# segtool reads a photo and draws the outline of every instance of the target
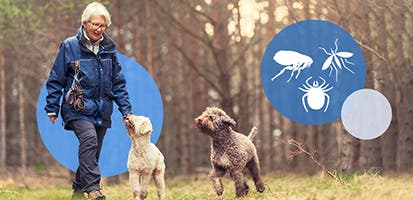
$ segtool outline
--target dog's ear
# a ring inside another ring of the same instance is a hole
[[[146,118],[146,120],[144,120],[144,122],[141,127],[140,133],[144,135],[149,133],[149,134],[153,131],[151,122],[150,122],[149,118]]]

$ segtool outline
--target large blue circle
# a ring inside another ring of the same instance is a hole
[[[153,125],[153,132],[151,136],[151,142],[156,143],[161,133],[163,118],[163,108],[162,99],[158,88],[155,82],[147,71],[138,63],[124,55],[118,53],[118,57],[127,83],[126,87],[129,95],[132,106],[132,113],[149,117]],[[46,147],[55,159],[68,169],[76,171],[78,164],[78,140],[72,131],[64,130],[60,116],[58,121],[52,124],[46,115],[44,108],[46,101],[47,91],[44,84],[38,97],[37,110],[37,122],[39,131],[42,139]],[[112,128],[108,129],[104,141],[100,158],[99,165],[102,176],[113,176],[127,171],[127,164],[128,154],[131,142],[127,134],[125,126],[122,121],[122,117],[116,104],[114,104],[114,111],[112,115]]]
[[[307,125],[318,125],[337,120],[340,116],[342,104],[347,97],[353,92],[364,87],[366,74],[366,70],[364,58],[361,50],[351,35],[340,27],[330,22],[318,20],[306,20],[291,25],[285,28],[274,37],[267,47],[262,60],[261,69],[261,80],[266,95],[273,107],[290,120]]]

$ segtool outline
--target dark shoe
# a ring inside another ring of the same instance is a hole
[[[71,200],[86,200],[86,197],[84,196],[84,192],[80,190],[74,190],[72,196]]]
[[[106,199],[105,195],[102,194],[100,190],[93,190],[95,191],[88,192],[88,199],[91,200],[104,200]]]

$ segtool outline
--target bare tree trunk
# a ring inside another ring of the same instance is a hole
[[[281,116],[266,99],[264,92],[261,89],[261,98],[265,107],[264,109],[268,111],[268,125],[267,123],[268,128],[267,130],[270,137],[269,139],[270,141],[270,153],[266,152],[266,154],[270,154],[270,163],[269,170],[273,171],[281,169],[280,164],[286,161],[282,159],[282,154],[281,150],[283,145],[279,142],[280,136],[281,138],[280,132],[282,125],[282,121]],[[276,8],[277,3],[274,1],[268,5],[268,12],[270,17],[265,29],[265,33],[264,38],[270,39],[275,36],[276,32],[276,24],[275,17],[276,17],[274,13]],[[260,77],[259,73],[257,77]],[[266,44],[260,44],[263,45],[268,45]],[[278,129],[278,131],[275,130]]]
[[[166,57],[166,64],[162,67],[165,75],[162,79],[158,80],[162,83],[163,88],[165,105],[170,105],[165,107],[165,122],[164,124],[166,132],[164,133],[165,139],[165,152],[163,152],[165,156],[166,160],[167,167],[172,175],[178,175],[180,172],[180,160],[181,148],[179,148],[179,144],[181,135],[180,130],[179,123],[180,115],[178,107],[179,105],[179,97],[176,95],[178,87],[177,86],[177,78],[179,74],[176,66],[182,66],[181,59],[179,51],[170,51],[171,56]],[[169,36],[170,44],[178,40],[178,36],[179,32],[172,32]],[[174,49],[173,45],[169,45],[168,49]]]
[[[145,0],[145,15],[147,23],[146,29],[148,31],[146,32],[147,38],[146,42],[147,42],[146,62],[147,68],[150,74],[153,75],[154,75],[153,51],[153,39],[152,20],[152,14],[151,1],[149,0]]]
[[[397,129],[397,118],[395,106],[397,103],[395,102],[396,90],[397,84],[392,84],[396,81],[394,75],[391,71],[391,67],[388,63],[388,55],[387,46],[389,35],[386,29],[386,24],[384,23],[386,10],[382,6],[372,7],[371,12],[371,21],[373,24],[372,41],[376,41],[372,46],[375,51],[380,55],[384,57],[386,60],[377,56],[373,56],[372,65],[375,66],[374,75],[374,88],[384,94],[388,98],[390,103],[392,107],[392,122],[389,128],[386,132],[381,138],[382,155],[382,159],[383,167],[384,171],[392,171],[396,170],[397,147],[396,149],[397,143],[398,134]]]
[[[320,156],[319,160],[328,168],[332,165],[330,164],[331,160],[332,160],[336,161],[337,159],[336,158],[332,158],[333,156],[334,151],[331,149],[336,149],[338,145],[334,145],[330,144],[334,141],[335,137],[334,133],[329,130],[332,128],[330,124],[323,124],[325,125],[320,125],[315,128],[315,134],[314,139],[313,139],[315,143],[314,145],[318,151],[319,156]],[[335,161],[333,164],[337,164]]]
[[[0,54],[0,148],[0,168],[5,168],[6,166],[6,99],[5,82],[6,84],[5,75],[5,58],[4,51],[1,51]]]
[[[268,133],[270,137],[269,139],[270,141],[270,154],[272,154],[270,160],[270,165],[269,169],[270,171],[274,171],[280,169],[279,163],[283,162],[281,158],[282,158],[281,152],[281,146],[280,142],[281,134],[280,130],[281,124],[281,116],[276,110],[275,112],[273,108],[267,101],[266,106],[266,107],[269,112],[269,128]]]
[[[218,82],[221,90],[222,95],[220,101],[222,108],[227,112],[229,116],[236,118],[233,110],[234,106],[233,100],[231,97],[231,76],[228,64],[229,46],[229,38],[227,24],[228,26],[228,13],[225,8],[223,11],[223,2],[219,0],[212,0],[212,16],[215,21],[214,28],[213,55],[215,59],[215,63],[216,67],[219,72],[218,78]]]
[[[347,173],[352,173],[358,169],[359,168],[360,152],[360,142],[355,138],[349,134],[343,131],[343,128],[341,123],[339,123],[335,122],[332,126],[332,130],[336,131],[337,133],[337,141],[339,145],[339,165],[338,167],[340,171]]]
[[[266,173],[269,171],[270,161],[272,156],[273,158],[272,152],[270,152],[268,145],[270,139],[267,134],[269,131],[269,124],[272,122],[268,121],[268,115],[265,105],[264,98],[260,99],[259,97],[258,100],[258,117],[260,124],[259,131],[258,129],[259,134],[257,139],[261,145],[256,147],[258,150],[258,152],[260,160],[262,173]],[[262,92],[259,92],[258,95],[262,95]]]
[[[308,143],[307,144],[310,148],[315,150],[318,152],[317,157],[317,159],[322,160],[318,157],[320,156],[317,145],[319,133],[316,132],[316,126],[306,126],[305,131],[302,133],[300,134],[304,134],[306,139],[301,141]],[[305,163],[308,167],[306,170],[307,173],[313,173],[317,171],[317,166],[313,165],[314,164],[310,165],[311,161],[308,159],[307,158]]]
[[[197,115],[202,112],[202,105],[206,105],[205,97],[203,96],[205,88],[205,84],[203,80],[198,78],[199,77],[193,69],[192,67],[186,67],[186,69],[188,76],[186,79],[186,84],[184,84],[188,86],[186,92],[189,92],[185,95],[188,102],[186,112],[186,116],[187,122],[183,124],[189,124],[184,128],[187,133],[189,146],[188,150],[189,168],[189,173],[193,174],[202,161],[201,162],[202,157],[198,156],[202,153],[201,149],[206,146],[196,140],[200,134],[194,133],[194,129],[191,125]],[[187,41],[188,48],[190,52],[189,54],[193,61],[195,66],[200,66],[201,61],[200,50],[200,45],[198,41],[191,39]],[[193,33],[197,31],[196,27],[193,26],[190,28]]]
[[[284,117],[282,130],[283,130],[287,139],[292,139],[296,140],[297,136],[297,126],[295,123],[288,119]],[[283,166],[286,167],[283,169],[288,169],[297,170],[298,164],[297,156],[292,157],[288,157],[288,156],[294,149],[290,146],[286,144],[284,144],[285,146],[284,153],[285,153],[287,157],[286,158],[292,160],[288,160],[288,167],[287,165]]]
[[[248,92],[249,90],[249,86],[248,86],[250,82],[248,78],[249,73],[250,73],[245,65],[245,61],[243,58],[239,58],[241,59],[239,67],[240,79],[239,83],[237,83],[238,85],[238,102],[235,103],[238,105],[238,116],[237,127],[238,131],[243,132],[248,132],[251,127],[249,127],[250,125],[249,120],[254,117],[250,115],[251,106],[250,103],[250,95],[253,95]],[[241,48],[237,50],[241,51]]]
[[[401,71],[403,75],[403,78],[401,94],[402,100],[399,102],[403,102],[402,108],[404,113],[404,118],[399,120],[398,126],[403,125],[403,130],[400,130],[400,133],[404,132],[402,138],[405,147],[404,152],[406,154],[402,154],[401,159],[405,159],[402,164],[402,168],[404,168],[403,165],[406,166],[405,171],[409,172],[413,172],[413,121],[412,123],[413,115],[413,108],[411,104],[413,101],[413,61],[411,55],[413,55],[413,46],[411,43],[413,37],[410,31],[410,27],[412,26],[412,22],[408,15],[398,15],[403,17],[404,27],[404,31],[403,44],[407,44],[404,48],[404,58],[398,58],[404,61],[403,65],[399,67],[401,67]],[[405,13],[406,12],[410,13],[411,18],[412,9],[411,2],[405,1],[401,3],[401,12]],[[396,47],[400,48],[399,46]]]
[[[181,101],[180,110],[181,108],[181,124],[182,128],[180,134],[184,137],[181,137],[181,147],[183,151],[181,155],[182,157],[182,164],[183,174],[188,175],[191,173],[192,159],[190,156],[191,148],[191,139],[193,135],[189,134],[191,133],[188,129],[188,123],[190,119],[190,113],[192,113],[191,98],[191,90],[189,85],[194,85],[190,82],[191,80],[191,76],[189,73],[188,67],[184,67],[184,64],[178,67],[180,73],[178,77],[179,81],[179,85],[181,85],[180,89],[178,90]],[[191,45],[187,43],[182,37],[182,44],[186,47],[184,49],[188,48],[192,52],[191,55],[193,55],[193,52],[197,50],[191,48]],[[187,84],[187,88],[183,87]],[[178,36],[183,37],[182,34]]]
[[[295,23],[293,22],[300,20],[296,17],[294,7],[293,8],[294,1],[292,0],[286,0],[285,2],[288,9],[288,14],[287,18],[288,20],[288,24],[290,24]]]
[[[399,131],[397,149],[397,171],[403,172],[412,170],[413,162],[413,124],[412,120],[413,116],[413,110],[411,103],[413,100],[413,80],[411,63],[408,63],[408,59],[403,58],[406,49],[399,45],[409,41],[404,39],[406,36],[407,31],[405,27],[406,19],[399,13],[403,13],[407,12],[405,4],[404,6],[402,1],[398,7],[388,6],[388,10],[391,14],[393,20],[388,28],[390,29],[389,34],[391,36],[394,47],[388,51],[393,53],[388,55],[392,60],[393,65],[392,70],[396,78],[395,83],[399,90],[397,90],[396,99],[397,126]]]
[[[25,177],[27,160],[26,149],[27,142],[26,141],[26,131],[25,110],[25,101],[24,96],[25,92],[24,88],[23,69],[23,65],[20,64],[18,68],[18,85],[19,101],[18,106],[19,112],[19,123],[18,121],[20,128],[20,148],[22,175],[22,177]]]
[[[135,30],[134,33],[134,55],[136,60],[141,62],[142,56],[142,42],[141,44],[142,37],[140,36],[140,32],[139,30]],[[138,14],[133,17],[134,22],[134,26],[138,28],[136,29],[140,29],[141,28]]]
[[[338,167],[340,171],[348,173],[352,173],[359,168],[360,164],[360,151],[361,149],[360,142],[355,138],[345,131],[341,123],[335,122],[331,124],[331,130],[335,132],[337,137],[336,137],[339,148],[339,159],[340,159]],[[329,12],[328,17],[335,19],[340,19],[340,23],[339,25],[348,31],[355,30],[357,29],[357,25],[351,26],[348,22],[352,19],[349,19],[350,13],[353,15],[358,13],[352,13],[351,5],[349,0],[345,0],[341,9],[337,9],[337,12]],[[327,6],[335,7],[339,5],[337,0],[333,2],[329,2]],[[356,38],[360,40],[360,38],[354,37]],[[355,32],[356,35],[358,32]]]
[[[363,141],[361,143],[361,167],[366,170],[372,169],[381,171],[383,166],[382,164],[381,149],[380,139],[378,138],[373,140]],[[370,47],[372,43],[370,37],[369,37],[371,33],[369,24],[370,20],[368,13],[372,12],[365,0],[358,5],[354,9],[355,15],[352,15],[360,19],[364,20],[357,20],[355,27],[357,31],[358,40],[365,45]],[[366,64],[366,79],[365,88],[374,88],[375,75],[377,72],[376,65],[374,65],[371,51],[364,48],[362,48]]]
[[[180,127],[178,132],[179,136],[178,141],[177,148],[179,148],[179,153],[178,158],[179,162],[178,164],[180,168],[181,174],[188,175],[189,169],[189,146],[186,127],[186,115],[188,103],[186,100],[187,97],[186,92],[187,89],[182,86],[186,85],[185,76],[185,71],[184,67],[183,59],[177,56],[178,64],[176,69],[177,73],[177,83],[180,87],[176,88],[176,93],[175,95],[179,98],[177,102],[177,108],[178,112],[177,125]],[[183,39],[183,35],[179,32],[177,35],[177,44],[181,49],[185,49],[185,43]]]
[[[278,148],[280,156],[278,162],[279,162],[277,166],[279,170],[285,170],[289,169],[288,165],[287,165],[289,161],[288,158],[289,149],[289,145],[288,145],[280,141],[278,145]],[[288,133],[287,129],[286,128],[288,123],[290,123],[290,121],[286,118],[280,114],[280,122],[279,127],[278,127],[282,137],[281,138],[285,140],[291,138]]]
[[[192,154],[192,152],[195,152],[195,148],[193,144],[194,139],[194,135],[190,129],[191,127],[191,122],[193,118],[191,116],[193,112],[192,107],[193,109],[192,103],[193,105],[192,98],[192,93],[191,95],[192,90],[191,87],[195,87],[191,79],[192,75],[189,69],[190,68],[185,68],[184,80],[184,84],[186,85],[190,85],[187,90],[183,93],[184,99],[183,99],[186,103],[186,109],[183,110],[183,123],[185,138],[184,145],[186,145],[185,150],[185,154],[186,158],[185,162],[185,166],[187,174],[188,175],[192,174],[193,170],[194,162],[196,155]],[[197,51],[194,49],[192,49],[192,51]]]
[[[241,132],[247,132],[250,127],[248,126],[250,125],[249,120],[253,117],[249,115],[251,110],[250,100],[249,85],[250,83],[248,74],[251,74],[247,66],[246,60],[244,56],[240,56],[239,59],[236,71],[238,72],[239,76],[238,75],[239,81],[232,87],[238,87],[238,95],[237,102],[234,104],[238,105],[237,129]],[[243,55],[243,50],[241,47],[246,43],[241,34],[241,13],[238,2],[237,4],[236,2],[235,7],[237,11],[237,16],[236,21],[237,25],[237,30],[234,34],[235,38],[240,38],[239,41],[233,40],[232,42],[235,44],[231,45],[235,48],[234,52],[236,52],[235,55]]]
[[[303,0],[303,16],[304,20],[309,20],[311,18],[310,13],[310,0]]]
[[[125,45],[124,36],[122,33],[122,19],[121,10],[122,12],[121,4],[121,0],[115,0],[114,3],[113,22],[114,27],[115,31],[115,38],[118,48],[120,51],[124,51],[125,49]]]
[[[191,121],[192,123],[196,116],[197,116],[204,110],[202,110],[207,103],[205,99],[205,92],[206,94],[205,84],[203,80],[202,79],[200,80],[197,76],[193,74],[192,77],[191,84],[192,82],[191,90],[192,100],[192,106],[191,110],[193,111],[192,117],[190,123]],[[196,155],[203,155],[201,150],[200,152],[200,150],[205,148],[205,142],[199,142],[201,141],[197,138],[200,138],[201,135],[196,132],[199,130],[194,129],[190,130],[189,129],[189,134],[193,134],[193,140],[189,141],[192,143],[191,153],[190,157],[191,156],[194,161],[192,166],[200,166],[202,162],[202,157]],[[194,49],[198,49],[198,46],[195,42],[194,47]],[[199,56],[197,55],[193,55],[197,57]],[[196,86],[193,84],[194,83],[196,83]]]

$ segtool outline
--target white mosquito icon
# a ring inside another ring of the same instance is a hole
[[[353,74],[355,74],[353,71],[346,66],[346,62],[348,64],[354,65],[355,64],[351,62],[346,59],[349,58],[353,56],[353,52],[336,52],[338,51],[338,47],[337,43],[338,41],[338,37],[335,41],[335,50],[331,49],[330,54],[325,48],[321,47],[318,47],[321,49],[329,56],[325,61],[322,67],[322,70],[326,70],[330,67],[330,71],[329,75],[330,77],[333,69],[336,71],[336,83],[338,80],[338,71],[337,66],[341,71],[342,67],[343,67],[349,71]]]

